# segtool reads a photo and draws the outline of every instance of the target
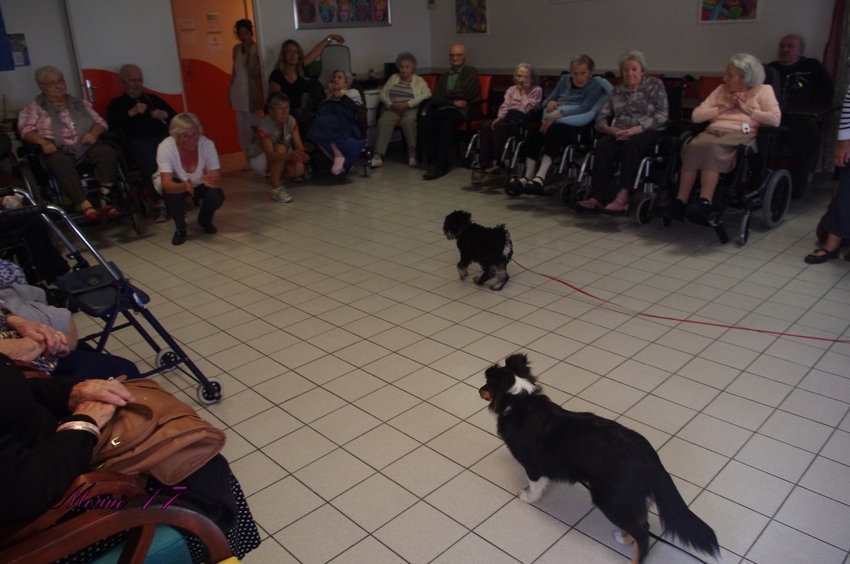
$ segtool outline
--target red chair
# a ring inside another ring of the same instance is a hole
[[[481,129],[485,120],[490,118],[490,100],[492,93],[492,89],[493,75],[479,75],[479,81],[482,98],[480,101],[480,110],[482,117],[478,119],[467,119],[466,123],[460,125],[457,130],[456,139],[456,143],[458,150],[458,156],[462,155],[462,148],[466,147],[474,134]],[[462,142],[462,146],[457,143],[458,138]]]
[[[701,100],[705,100],[713,91],[723,83],[723,76],[701,76],[699,80],[699,84],[696,97]]]

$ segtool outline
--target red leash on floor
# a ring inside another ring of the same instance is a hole
[[[744,327],[719,323],[678,318],[635,311],[605,299],[601,298],[579,288],[574,285],[555,277],[542,273],[534,271],[518,263],[514,258],[513,262],[522,269],[526,271],[543,277],[566,286],[575,291],[594,300],[609,304],[636,316],[646,317],[655,319],[686,323],[730,329],[754,332],[784,337],[788,337],[837,343],[850,343],[850,339],[835,339],[760,329]]]

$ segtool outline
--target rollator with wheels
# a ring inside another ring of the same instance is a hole
[[[67,257],[75,263],[71,271],[56,278],[56,285],[66,306],[73,310],[77,309],[104,323],[101,329],[84,337],[80,336],[79,341],[91,343],[97,352],[103,352],[112,332],[132,326],[151,347],[156,354],[154,368],[141,375],[147,377],[177,368],[198,382],[197,395],[199,403],[206,405],[218,402],[222,396],[222,383],[219,379],[206,377],[159,322],[145,305],[150,301],[149,296],[132,284],[114,264],[103,257],[63,209],[52,204],[37,204],[25,190],[6,188],[0,190],[0,198],[15,194],[31,205],[1,212],[10,219],[39,216],[68,251]],[[91,265],[59,227],[53,218],[59,220],[85,247],[98,263]],[[166,345],[161,347],[141,322],[146,322]]]

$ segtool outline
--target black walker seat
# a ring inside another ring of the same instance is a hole
[[[141,375],[146,377],[172,370],[184,364],[199,385],[196,393],[200,403],[206,405],[218,402],[222,396],[222,383],[219,379],[206,377],[159,322],[145,305],[151,300],[148,295],[134,286],[112,262],[107,261],[87,239],[65,211],[53,204],[39,204],[2,212],[10,216],[39,215],[57,237],[70,252],[68,257],[75,260],[76,264],[72,271],[57,278],[57,288],[68,305],[104,322],[103,329],[79,338],[79,342],[93,342],[97,352],[104,352],[111,332],[133,326],[156,353],[155,367]],[[52,219],[51,215],[58,216],[95,257],[99,264],[91,265],[68,239]],[[27,201],[34,204],[28,193],[20,189],[0,189],[0,198],[13,193],[20,195]],[[161,347],[141,323],[137,316],[142,317],[165,343],[166,347]],[[123,316],[126,322],[120,323],[119,316]]]

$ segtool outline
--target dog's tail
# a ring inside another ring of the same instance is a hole
[[[504,240],[504,247],[502,253],[505,259],[505,264],[510,263],[513,253],[513,246],[511,238],[509,232],[504,224],[498,224],[495,229],[501,232],[503,236]]]
[[[664,530],[679,539],[683,544],[688,545],[699,551],[710,554],[719,560],[720,552],[718,543],[714,530],[690,510],[678,491],[671,477],[663,468],[657,475],[654,494],[655,501]]]

